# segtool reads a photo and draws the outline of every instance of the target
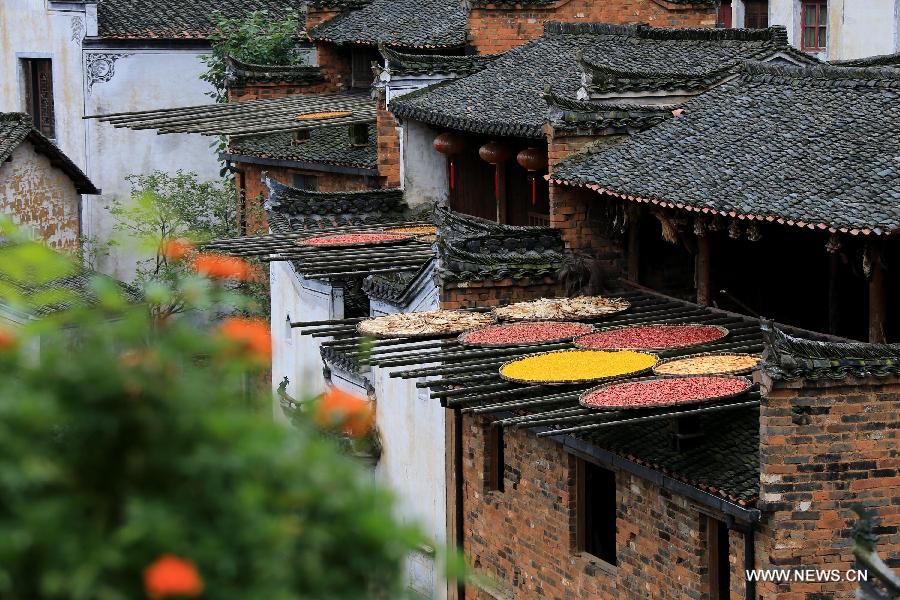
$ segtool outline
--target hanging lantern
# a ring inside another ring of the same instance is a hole
[[[449,160],[449,182],[451,191],[455,188],[455,169],[453,156],[462,152],[465,146],[465,140],[458,134],[450,132],[445,132],[436,137],[433,144],[436,151],[447,156]]]
[[[532,197],[532,206],[536,205],[536,184],[537,172],[544,170],[547,166],[547,157],[546,152],[533,147],[529,147],[519,152],[516,158],[518,164],[527,170],[531,179]]]
[[[495,166],[494,186],[495,188],[495,198],[499,203],[500,199],[499,181],[501,166],[510,156],[510,151],[508,147],[495,141],[491,141],[479,147],[479,156],[486,162]]]

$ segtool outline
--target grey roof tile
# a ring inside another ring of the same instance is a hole
[[[351,145],[348,127],[325,127],[310,129],[310,139],[294,144],[292,132],[232,138],[228,152],[232,154],[270,159],[317,163],[372,169],[377,168],[376,132],[374,125],[370,125],[368,143],[364,146]]]
[[[308,84],[324,82],[325,78],[319,66],[315,66],[299,64],[289,65],[261,65],[244,62],[232,56],[227,58],[226,83],[228,87],[239,86],[249,83],[276,82],[285,82],[299,84]]]
[[[581,155],[561,162],[554,169],[554,180],[590,185],[615,194],[671,203],[695,210],[710,210],[785,221],[818,228],[890,232],[900,227],[900,206],[897,202],[900,175],[900,72],[895,69],[866,69],[819,66],[808,68],[754,64],[745,65],[740,77],[714,89],[683,105],[686,112],[611,149],[586,158]]]
[[[381,43],[410,48],[437,48],[460,47],[466,43],[468,14],[459,0],[374,0],[361,8],[339,15],[312,28],[309,32],[311,39],[343,44],[351,43],[375,45]]]
[[[346,225],[355,225],[402,221],[408,216],[409,211],[401,189],[386,189],[342,192],[321,192],[304,190],[284,185],[269,179],[266,183],[270,190],[270,196],[266,206],[271,228],[278,232],[300,231],[308,229],[325,229]]]

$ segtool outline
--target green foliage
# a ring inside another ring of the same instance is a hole
[[[137,267],[135,283],[142,287],[163,284],[171,289],[188,272],[186,263],[169,261],[163,251],[162,241],[178,238],[186,238],[198,243],[217,238],[227,238],[241,235],[238,225],[237,205],[237,191],[232,181],[216,182],[201,182],[195,173],[178,170],[174,175],[160,171],[140,175],[132,174],[126,178],[132,186],[131,198],[126,202],[115,198],[108,209],[115,218],[115,229],[123,238],[140,244],[151,253],[151,258],[140,261]],[[256,301],[249,311],[258,314],[267,314],[269,303],[267,281],[253,283],[241,283],[238,288]],[[180,297],[175,297],[170,305],[161,305],[162,312],[179,312],[184,307]]]
[[[296,13],[291,9],[283,19],[270,19],[267,10],[250,12],[244,19],[226,18],[217,13],[217,31],[210,37],[213,44],[212,53],[203,59],[209,69],[200,78],[210,83],[215,90],[209,94],[219,102],[225,102],[227,98],[225,80],[227,64],[226,59],[230,56],[247,63],[269,65],[287,65],[300,63],[300,57],[297,52],[296,44],[298,34],[301,30],[301,22]]]
[[[170,553],[195,562],[205,585],[204,598],[328,599],[395,598],[403,596],[401,576],[404,555],[422,542],[417,534],[393,521],[391,500],[348,458],[337,453],[333,444],[300,418],[295,429],[272,422],[270,394],[251,390],[255,363],[226,340],[194,324],[204,319],[158,318],[144,307],[128,304],[108,278],[93,282],[98,306],[80,306],[15,330],[15,346],[0,344],[0,597],[110,600],[143,598],[142,571],[162,554]],[[16,264],[0,260],[0,278],[27,287],[34,281],[51,281],[77,268],[41,245],[19,241]],[[177,279],[171,289],[160,283],[150,296],[164,302],[173,294],[187,299],[191,313],[240,300],[214,283],[195,276]]]

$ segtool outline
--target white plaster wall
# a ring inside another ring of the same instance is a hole
[[[448,179],[447,158],[434,149],[433,142],[438,132],[430,127],[420,122],[407,120],[403,122],[402,136],[401,172],[405,175],[403,185],[407,202],[411,206],[426,205],[436,203],[447,205],[449,184]]]
[[[48,243],[52,248],[72,251],[78,247],[79,235],[81,195],[77,192],[74,183],[64,171],[54,167],[46,156],[36,153],[32,144],[26,141],[13,151],[9,161],[0,165],[0,214],[9,215],[16,224],[33,229],[34,237]]]
[[[86,29],[85,15],[83,5],[76,10],[50,10],[46,0],[0,0],[0,112],[25,112],[25,98],[24,77],[21,67],[21,58],[48,58],[52,60],[52,67],[56,139],[57,145],[78,165],[83,168],[86,161],[84,126],[81,118],[83,105],[81,45]]]
[[[328,338],[314,338],[300,335],[299,330],[287,327],[288,318],[292,322],[337,319],[343,318],[343,291],[317,281],[301,279],[288,262],[273,262],[270,266],[271,310],[271,328],[273,336],[272,385],[275,390],[286,375],[290,381],[286,392],[298,400],[321,394],[325,389],[320,350],[321,341]],[[280,407],[277,403],[274,411],[277,418],[283,418]]]
[[[86,124],[88,150],[87,173],[104,194],[85,199],[85,234],[104,240],[114,236],[113,221],[107,209],[111,198],[129,199],[130,187],[124,177],[134,173],[146,174],[156,170],[174,172],[178,169],[196,172],[202,180],[219,180],[219,166],[215,149],[210,147],[215,139],[195,134],[179,134],[159,135],[153,130],[133,131],[90,120]],[[102,64],[104,69],[111,65],[113,70],[110,77],[85,76],[86,114],[90,115],[205,104],[214,102],[205,94],[212,88],[198,77],[207,69],[200,59],[202,53],[198,50],[165,50],[101,49],[90,48],[85,50],[85,64]],[[132,279],[137,260],[146,254],[134,240],[124,239],[108,258],[99,262],[99,269],[120,279]]]

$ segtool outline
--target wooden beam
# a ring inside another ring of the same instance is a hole
[[[881,249],[873,245],[869,247],[871,264],[871,277],[869,283],[869,343],[886,343],[885,325],[887,300],[884,269],[881,263]]]
[[[627,279],[635,283],[639,283],[640,258],[639,249],[639,243],[640,223],[638,215],[633,215],[628,229],[627,252]]]
[[[710,271],[711,273],[710,241],[708,235],[702,235],[697,237],[697,253],[695,257],[695,281],[697,297],[697,303],[702,306],[709,306],[711,299],[711,284]]]

